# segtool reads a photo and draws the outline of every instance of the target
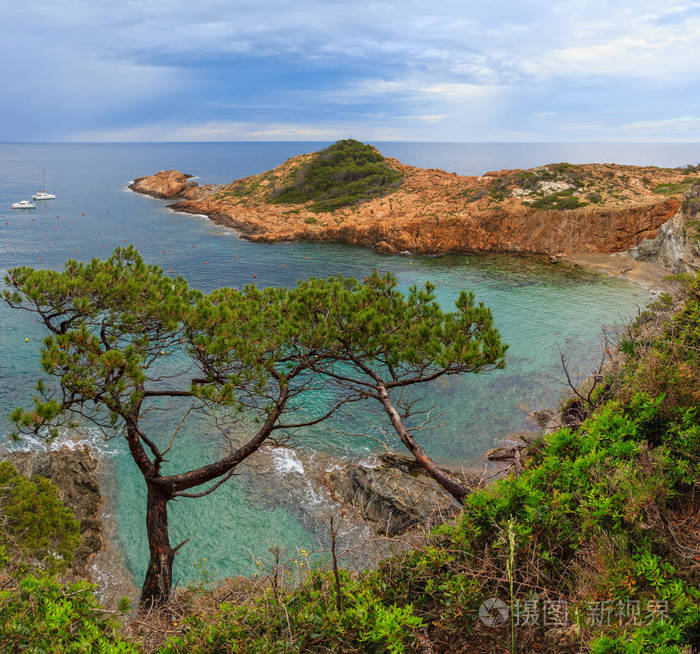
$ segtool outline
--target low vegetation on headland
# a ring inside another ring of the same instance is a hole
[[[574,209],[590,205],[602,205],[615,206],[648,198],[654,195],[670,197],[681,195],[694,185],[700,182],[698,166],[669,169],[649,167],[624,166],[612,164],[593,164],[577,165],[564,162],[542,166],[528,170],[504,171],[485,174],[489,183],[477,190],[469,188],[465,190],[465,197],[473,201],[486,197],[491,202],[500,202],[508,198],[518,198],[527,206],[534,209],[552,209],[557,210]]]
[[[340,208],[353,206],[395,191],[400,185],[402,174],[373,147],[347,138],[338,142],[316,153],[293,159],[279,168],[261,175],[236,181],[216,193],[216,199],[224,199],[228,197],[249,198],[273,204],[305,205],[308,210],[315,213],[330,212]]]
[[[419,168],[382,155],[374,147],[350,139],[340,141],[321,151],[297,156],[270,170],[223,185],[200,186],[178,171],[165,171],[135,180],[131,187],[134,191],[176,200],[172,207],[179,211],[209,215],[212,220],[232,227],[251,240],[268,242],[306,239],[339,241],[368,246],[383,252],[445,253],[490,251],[541,254],[623,251],[638,244],[642,239],[655,237],[657,229],[678,211],[682,194],[700,180],[700,172],[695,165],[676,169],[605,164],[550,164],[527,170],[490,171],[480,176],[462,176],[440,170]]]
[[[121,632],[114,614],[102,610],[84,583],[65,583],[58,568],[76,546],[75,524],[59,505],[50,484],[21,479],[5,464],[0,502],[0,647],[1,651],[214,653],[235,652],[594,652],[598,654],[691,654],[700,641],[700,506],[698,502],[700,443],[700,274],[679,279],[675,296],[665,296],[643,313],[608,348],[609,363],[555,413],[561,425],[529,443],[522,453],[522,464],[488,487],[470,491],[458,516],[429,535],[422,544],[383,560],[374,570],[353,574],[329,564],[308,566],[293,584],[277,569],[258,578],[183,590],[154,615],[130,615],[128,602],[122,602]],[[131,384],[145,379],[135,364],[140,346],[146,359],[160,354],[161,342],[134,341],[119,357],[92,339],[89,328],[71,331],[70,324],[47,342],[44,365],[67,369],[70,383],[89,395],[99,372],[110,386],[101,392],[124,398]],[[191,330],[193,352],[207,368],[232,365],[223,331],[205,348],[201,335],[224,321],[249,315],[237,303],[244,295],[222,294],[218,308],[203,306],[197,331]],[[174,298],[159,305],[157,295],[184,289],[152,280],[148,281],[152,298],[133,307],[165,313],[150,327],[172,337]],[[135,278],[116,286],[103,270],[88,283],[101,287],[106,297],[143,293],[145,278],[158,272],[140,265]],[[65,296],[50,293],[46,300],[78,313],[93,319],[93,308],[81,300],[79,269],[74,280],[60,279]],[[442,345],[439,329],[429,339],[432,361],[441,366],[461,351],[448,349],[454,334]],[[37,415],[19,412],[15,418],[26,426],[57,417],[57,406],[39,402]],[[232,396],[231,380],[217,388],[215,373],[197,394],[203,400]],[[135,333],[141,319],[126,307],[112,316],[123,333]],[[27,271],[20,281],[28,298],[41,299],[43,280]],[[370,321],[366,345],[384,343],[382,327],[387,316]],[[392,342],[408,363],[418,363],[414,342]],[[80,378],[67,368],[74,352],[76,364],[91,366],[92,376]],[[435,315],[428,298],[414,297],[424,319]],[[111,376],[126,365],[132,382],[116,382]],[[309,333],[322,341],[330,336],[318,323]],[[362,289],[359,304],[345,317],[361,320]],[[484,320],[486,344],[491,323],[474,311],[475,325]],[[298,299],[313,300],[321,289],[312,288]],[[464,340],[463,355],[480,356]],[[343,306],[351,308],[353,284]],[[264,370],[253,371],[251,389]],[[109,344],[114,335],[110,330],[101,336]],[[472,316],[467,296],[462,312]],[[406,302],[390,294],[392,304]]]
[[[350,139],[338,142],[319,152],[308,161],[294,170],[286,184],[280,187],[271,187],[268,191],[268,202],[280,204],[305,204],[310,202],[309,208],[316,212],[327,212],[386,195],[398,188],[401,178],[401,173],[389,165],[383,156],[373,147]]]

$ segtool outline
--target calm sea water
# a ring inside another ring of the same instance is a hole
[[[106,256],[114,247],[133,242],[148,261],[187,278],[191,285],[206,291],[222,285],[238,286],[255,281],[260,285],[292,285],[299,279],[340,273],[361,278],[374,268],[396,274],[403,288],[429,280],[436,284],[439,301],[448,308],[462,289],[473,290],[493,311],[504,340],[510,344],[507,370],[460,379],[441,380],[422,391],[443,417],[419,437],[436,459],[449,463],[476,464],[483,450],[515,431],[530,427],[528,412],[554,404],[563,391],[558,360],[560,346],[585,374],[596,357],[601,327],[620,323],[648,301],[650,294],[638,287],[611,278],[569,272],[520,258],[463,256],[438,257],[386,256],[346,245],[305,243],[253,244],[201,217],[173,213],[160,202],[128,192],[125,185],[134,177],[173,167],[198,176],[203,183],[221,183],[269,169],[289,157],[321,148],[317,143],[228,143],[218,144],[0,145],[0,273],[19,265],[60,269],[65,260]],[[280,450],[243,472],[207,499],[173,502],[171,521],[173,543],[191,535],[191,541],[177,557],[175,576],[183,582],[199,575],[193,563],[206,557],[208,570],[214,576],[251,573],[270,545],[307,547],[323,536],[319,507],[325,500],[313,486],[299,482],[304,463],[293,452]],[[382,152],[411,164],[468,174],[503,168],[528,167],[554,161],[587,162],[596,161],[673,166],[700,161],[698,145],[433,144],[379,143]],[[32,316],[0,305],[0,435],[9,432],[8,411],[31,400],[34,381],[39,376],[38,353],[43,332]],[[138,580],[145,570],[147,548],[144,532],[144,485],[120,440],[102,441],[87,429],[82,433],[103,450],[113,469],[111,498],[129,567]],[[376,452],[376,445],[367,438],[342,436],[338,432],[378,434],[385,425],[382,417],[372,406],[295,435],[293,443],[307,455],[317,450],[353,460]],[[191,424],[179,438],[171,469],[186,461],[200,464],[216,454],[220,446],[203,424]],[[40,186],[42,165],[58,197],[29,212],[11,211],[10,202],[29,197]],[[168,438],[165,423],[153,420],[155,437]],[[293,476],[296,484],[284,487]]]

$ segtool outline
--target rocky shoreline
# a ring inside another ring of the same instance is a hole
[[[675,169],[598,164],[581,165],[552,164],[534,169],[489,172],[477,177],[409,166],[389,157],[383,160],[402,174],[402,183],[396,192],[326,213],[311,212],[310,204],[280,204],[269,201],[278,185],[290,181],[314,154],[292,158],[275,169],[224,185],[198,185],[191,177],[173,169],[135,179],[128,187],[135,192],[176,201],[169,205],[174,211],[205,215],[215,222],[238,230],[243,237],[253,241],[330,240],[365,246],[384,253],[409,251],[416,254],[433,254],[490,252],[545,255],[551,257],[628,251],[644,241],[657,238],[659,228],[677,215],[684,190],[700,176]],[[557,201],[568,198],[570,202],[564,209]]]
[[[331,514],[343,521],[345,534],[343,547],[349,550],[356,548],[354,566],[360,567],[395,550],[424,530],[441,523],[455,515],[459,507],[413,459],[395,453],[385,453],[363,462],[349,462],[321,453],[308,455],[290,448],[263,448],[248,464],[258,483],[269,483],[270,476],[284,477],[284,485],[290,487],[289,504],[294,505],[323,532]],[[9,460],[22,475],[29,477],[40,475],[56,482],[59,497],[72,511],[80,523],[81,545],[68,572],[70,577],[87,579],[98,585],[98,593],[104,606],[114,607],[122,596],[136,597],[138,593],[118,542],[117,525],[107,505],[108,488],[114,481],[108,468],[97,454],[87,446],[65,447],[56,450],[12,451],[0,453],[0,458]],[[273,461],[281,449],[291,454],[301,467],[301,472],[293,475],[280,473]],[[475,472],[448,470],[469,486],[476,487],[484,483],[483,477]],[[317,497],[326,497],[310,510],[302,506],[310,490]]]

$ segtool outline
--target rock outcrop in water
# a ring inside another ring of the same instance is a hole
[[[378,465],[372,467],[350,463],[326,473],[324,480],[335,499],[358,513],[363,519],[372,523],[375,531],[382,535],[393,536],[400,534],[417,525],[426,525],[442,522],[460,509],[455,502],[413,459],[393,454],[386,454],[379,457]],[[480,480],[475,474],[466,485],[476,485]]]
[[[155,175],[151,176],[136,178],[129,186],[130,190],[160,199],[169,199],[180,195],[189,187],[191,175],[184,174],[174,170],[161,171]],[[192,183],[195,187],[197,183]]]
[[[656,231],[677,213],[683,192],[700,176],[696,171],[603,164],[552,164],[528,170],[505,170],[474,177],[405,165],[389,157],[383,161],[400,173],[401,181],[396,191],[330,212],[312,212],[310,201],[303,204],[279,204],[275,198],[280,189],[288,189],[318,153],[293,157],[273,170],[219,186],[199,186],[179,171],[162,171],[153,176],[139,178],[130,188],[157,197],[179,200],[171,207],[178,211],[208,215],[214,221],[239,230],[243,236],[253,241],[328,240],[367,246],[382,252],[408,251],[429,254],[456,252],[504,252],[530,254],[610,253],[624,251],[658,235]]]
[[[633,259],[655,263],[674,273],[691,272],[700,268],[700,183],[687,191],[683,203],[673,218],[659,228],[657,236],[653,239],[643,241],[628,252]]]

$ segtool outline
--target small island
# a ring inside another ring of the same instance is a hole
[[[678,214],[685,194],[700,183],[700,167],[670,168],[608,164],[584,164],[554,163],[527,170],[502,170],[478,176],[463,176],[436,169],[422,169],[382,155],[375,147],[352,140],[341,140],[323,150],[291,158],[272,170],[223,185],[199,185],[187,175],[173,169],[137,179],[129,186],[133,191],[176,201],[171,207],[178,211],[206,215],[215,222],[237,229],[244,237],[254,241],[327,240],[366,246],[384,253],[408,251],[421,254],[493,252],[545,255],[552,257],[622,252],[658,236],[658,230]]]

